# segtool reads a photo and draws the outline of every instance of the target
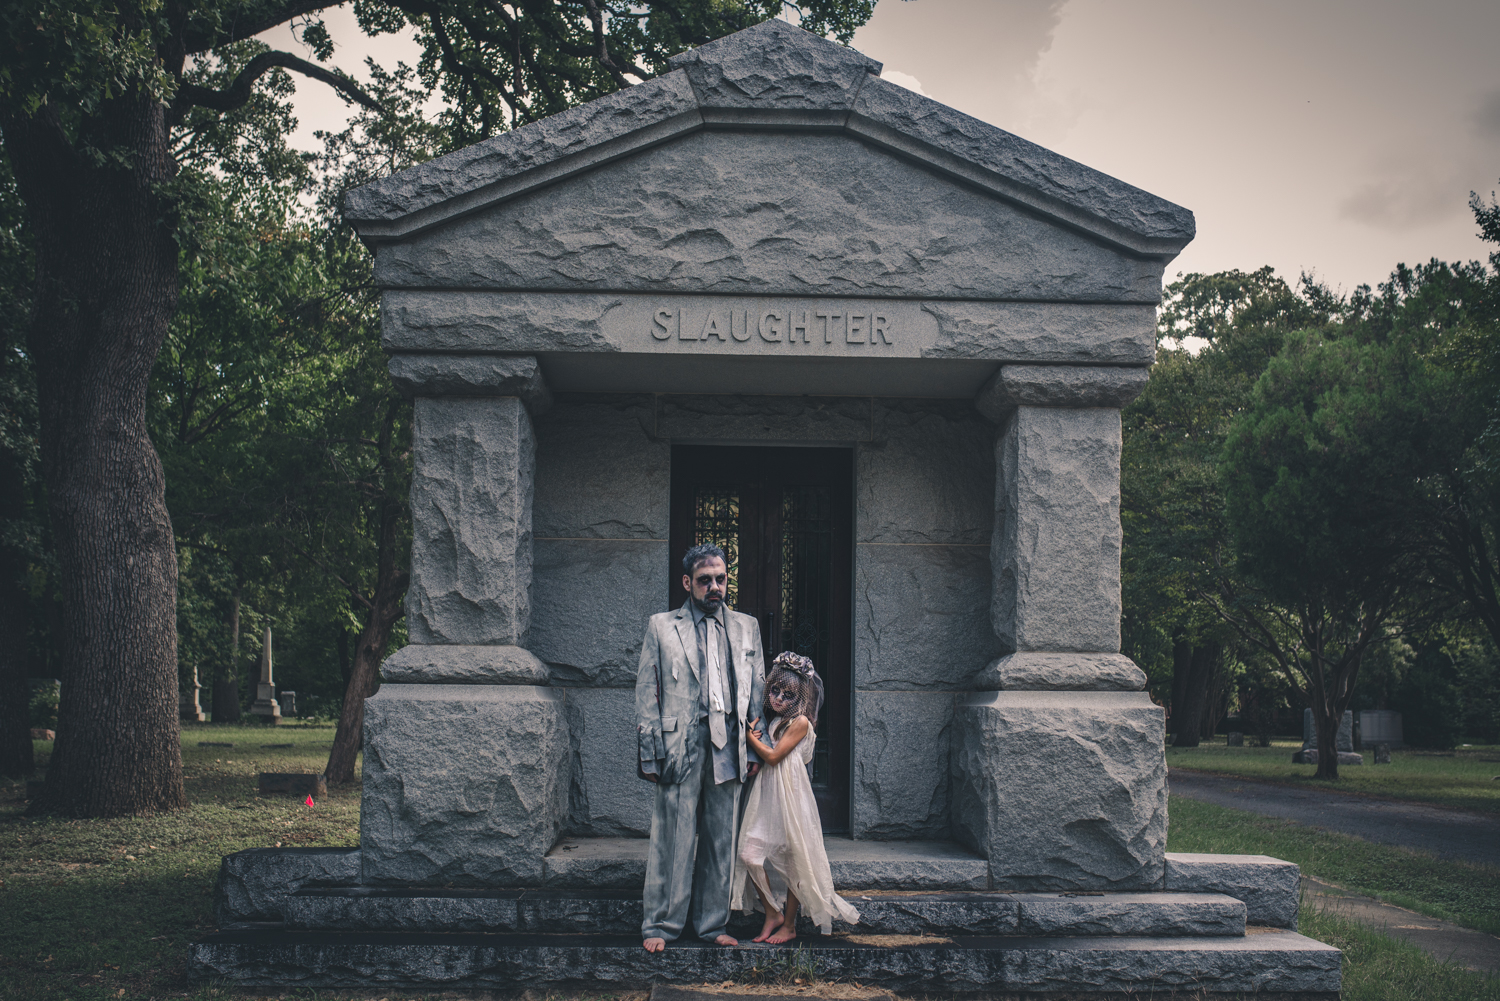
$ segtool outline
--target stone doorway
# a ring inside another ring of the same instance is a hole
[[[825,833],[847,833],[850,829],[852,666],[853,451],[846,448],[675,445],[672,449],[669,602],[676,609],[686,598],[681,586],[680,555],[692,544],[711,540],[724,548],[729,559],[729,605],[758,619],[767,659],[788,648],[811,658],[825,682],[825,704],[818,723],[812,780]]]

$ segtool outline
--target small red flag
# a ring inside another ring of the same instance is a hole
[[[309,807],[313,807],[315,805],[312,797],[309,793],[305,801],[305,806]]]

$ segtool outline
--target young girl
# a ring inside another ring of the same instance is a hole
[[[733,907],[749,913],[756,903],[747,892],[747,882],[752,883],[766,919],[762,931],[753,941],[780,944],[794,939],[799,905],[824,934],[830,931],[833,918],[852,924],[860,919],[857,911],[835,894],[822,838],[821,824],[808,773],[816,738],[814,731],[823,696],[821,681],[808,658],[785,651],[774,659],[766,682],[765,729],[753,728],[748,741],[764,764],[748,796],[733,887]]]

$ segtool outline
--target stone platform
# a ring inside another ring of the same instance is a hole
[[[729,949],[695,941],[678,942],[658,956],[645,953],[636,936],[592,934],[562,935],[243,930],[218,933],[190,947],[189,974],[196,981],[224,979],[243,986],[330,988],[405,986],[421,988],[555,989],[641,986],[656,980],[681,983],[747,979],[766,972],[794,949],[747,944]],[[913,942],[913,936],[830,936],[796,943],[817,966],[819,978],[851,980],[911,992],[1008,992],[1206,990],[1212,993],[1281,992],[1304,998],[1336,998],[1340,983],[1340,951],[1289,931],[1266,931],[1256,935],[1223,938],[959,936]]]
[[[1336,999],[1340,983],[1340,952],[1295,933],[1298,875],[1295,865],[1261,856],[1166,855],[1164,888],[1137,892],[1021,892],[968,888],[987,879],[983,861],[947,842],[827,842],[840,892],[862,912],[859,926],[838,925],[825,937],[803,922],[793,946],[742,945],[731,950],[684,939],[655,957],[640,948],[642,839],[563,839],[546,858],[550,885],[517,888],[393,887],[363,884],[357,849],[253,849],[225,858],[218,891],[220,931],[189,948],[189,977],[198,982],[226,979],[245,986],[331,988],[396,986],[453,989],[591,989],[763,978],[800,946],[825,978],[844,978],[906,992],[1006,992],[1008,996],[1066,999],[1126,997],[1130,992],[1205,997],[1250,992],[1287,1001]],[[737,915],[730,931],[746,941],[759,926],[753,915]],[[945,885],[932,890],[888,889],[881,884],[926,880]]]

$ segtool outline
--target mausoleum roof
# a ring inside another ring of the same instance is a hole
[[[350,191],[345,199],[345,217],[365,239],[378,242],[401,239],[651,147],[707,129],[749,129],[841,133],[1038,214],[1136,256],[1170,260],[1194,237],[1195,223],[1189,210],[880,78],[881,63],[779,20],[771,20],[673,57],[666,74]]]

